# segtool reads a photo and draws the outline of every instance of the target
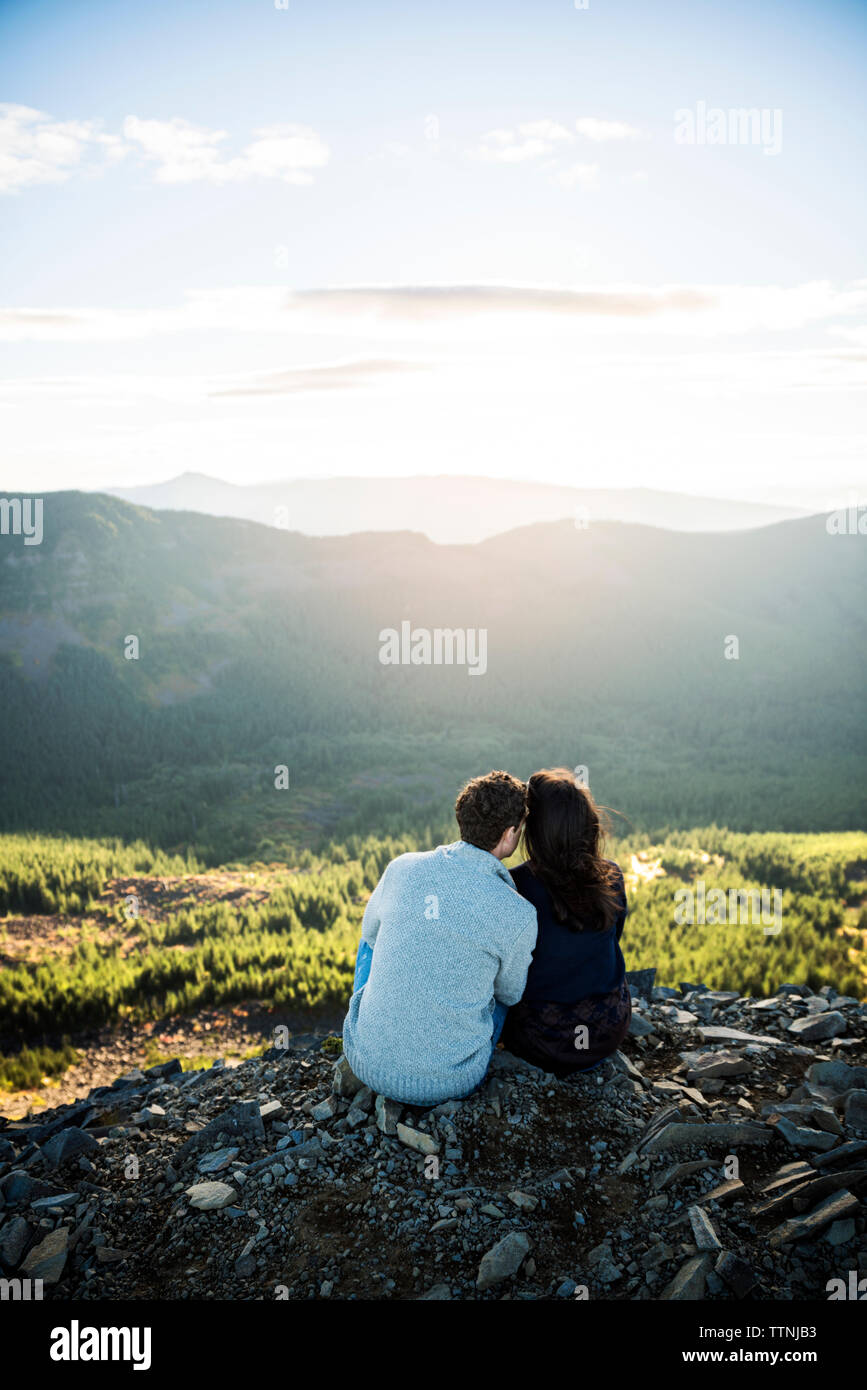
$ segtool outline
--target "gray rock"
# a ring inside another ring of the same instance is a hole
[[[64,1209],[74,1206],[79,1200],[79,1193],[72,1191],[34,1199],[30,1204],[34,1214],[38,1215],[52,1208]]]
[[[802,1160],[786,1164],[776,1170],[769,1180],[761,1186],[760,1191],[765,1194],[776,1194],[795,1184],[801,1183],[807,1178],[812,1177],[815,1171],[812,1163],[806,1160]]]
[[[635,971],[627,971],[625,977],[627,985],[633,997],[649,999],[654,987],[656,967]]]
[[[214,1173],[225,1170],[237,1156],[239,1152],[238,1147],[223,1147],[202,1156],[199,1160],[197,1166],[199,1173]]]
[[[316,1136],[294,1147],[284,1150],[282,1156],[285,1159],[308,1161],[317,1161],[325,1156],[325,1151],[320,1141]],[[263,1167],[269,1162],[274,1162],[272,1157],[261,1161]],[[255,1165],[250,1165],[249,1171]]]
[[[100,1245],[95,1248],[94,1252],[98,1265],[112,1265],[121,1263],[129,1257],[129,1252],[102,1245]]]
[[[59,1194],[63,1190],[55,1185],[35,1178],[21,1169],[14,1169],[0,1180],[0,1192],[6,1204],[11,1206],[27,1204],[41,1197]]]
[[[622,1270],[616,1264],[613,1259],[606,1255],[597,1264],[594,1272],[596,1280],[603,1285],[606,1286],[616,1282],[622,1277]]]
[[[743,1075],[751,1071],[752,1065],[749,1060],[734,1051],[724,1051],[706,1053],[699,1057],[688,1073],[688,1081],[703,1079]]]
[[[638,1012],[633,1010],[628,1031],[631,1036],[638,1037],[644,1037],[649,1036],[654,1033],[654,1026]]]
[[[60,1131],[46,1142],[41,1151],[49,1167],[58,1168],[74,1157],[99,1151],[99,1144],[93,1136],[85,1131],[74,1127],[69,1127]]]
[[[616,1070],[630,1079],[636,1082],[643,1087],[646,1083],[642,1074],[627,1056],[619,1051],[616,1051],[609,1059]]]
[[[837,1142],[836,1136],[825,1131],[796,1125],[785,1116],[775,1113],[768,1119],[768,1126],[783,1136],[792,1148],[825,1151],[835,1146]]]
[[[503,1211],[493,1203],[486,1203],[479,1208],[480,1214],[486,1215],[496,1219],[505,1219],[505,1215]]]
[[[68,1255],[69,1227],[61,1226],[51,1232],[29,1251],[21,1266],[21,1274],[31,1279],[41,1279],[44,1284],[55,1284],[60,1280]]]
[[[745,1185],[741,1179],[727,1179],[721,1184],[713,1188],[699,1199],[701,1204],[713,1202],[724,1203],[745,1193]]]
[[[834,1247],[847,1243],[855,1237],[856,1229],[854,1218],[850,1217],[842,1220],[836,1220],[825,1233],[823,1238]]]
[[[694,1160],[686,1162],[677,1163],[666,1169],[654,1174],[652,1180],[652,1185],[656,1191],[663,1191],[668,1187],[697,1172],[709,1168],[712,1160]]]
[[[791,1204],[795,1211],[802,1213],[811,1210],[819,1200],[846,1188],[855,1195],[867,1182],[867,1168],[858,1168],[822,1174],[789,1190]]]
[[[810,1042],[818,1041],[838,1036],[846,1032],[848,1025],[844,1015],[837,1011],[831,1011],[826,1013],[794,1020],[788,1025],[788,1031],[796,1035],[801,1041]]]
[[[18,1264],[31,1234],[31,1229],[27,1221],[22,1216],[13,1216],[6,1221],[0,1230],[0,1263],[8,1269],[14,1269]]]
[[[543,1069],[523,1059],[517,1057],[505,1049],[497,1049],[492,1055],[489,1065],[489,1074],[495,1074],[525,1073],[531,1075],[541,1076],[546,1074]]]
[[[332,1083],[333,1094],[342,1098],[351,1098],[362,1089],[364,1083],[353,1073],[345,1056],[341,1055],[335,1066]]]
[[[813,1063],[807,1070],[806,1075],[808,1081],[840,1093],[855,1088],[867,1088],[867,1066],[852,1066],[841,1061],[834,1060]]]
[[[375,1103],[376,1123],[379,1130],[384,1134],[394,1136],[397,1131],[397,1124],[403,1111],[403,1106],[383,1096],[378,1094]]]
[[[666,1152],[690,1145],[711,1149],[738,1144],[743,1145],[763,1145],[770,1142],[773,1133],[766,1126],[750,1122],[671,1122],[649,1137],[640,1148],[643,1154]]]
[[[238,1194],[235,1188],[223,1182],[217,1181],[200,1182],[186,1189],[186,1193],[190,1198],[191,1207],[204,1211],[217,1210],[228,1205],[236,1200]]]
[[[842,1190],[827,1197],[809,1213],[785,1221],[770,1233],[769,1242],[774,1250],[785,1244],[814,1236],[837,1219],[844,1219],[855,1214],[859,1205],[857,1198],[847,1190]]]
[[[508,1200],[512,1202],[519,1210],[534,1210],[538,1205],[539,1199],[533,1195],[527,1194],[519,1190],[514,1190],[507,1193]]]
[[[476,1283],[479,1290],[484,1290],[515,1274],[531,1249],[529,1237],[523,1232],[510,1232],[493,1246],[483,1257],[480,1263]]]
[[[743,1298],[758,1285],[758,1277],[750,1264],[732,1252],[724,1251],[716,1261],[715,1270],[735,1294],[736,1298]]]
[[[312,1109],[310,1113],[313,1120],[321,1123],[326,1122],[333,1118],[337,1114],[338,1108],[338,1103],[337,1099],[334,1095],[330,1095]]]
[[[396,1127],[396,1136],[400,1142],[418,1152],[426,1155],[435,1154],[440,1151],[440,1145],[431,1135],[397,1122]]]
[[[165,1128],[167,1124],[167,1117],[166,1112],[163,1107],[155,1103],[153,1103],[141,1111],[141,1122],[149,1128]]]
[[[277,1121],[282,1117],[285,1112],[285,1108],[282,1102],[277,1099],[273,1099],[261,1104],[259,1112],[263,1122],[268,1121],[272,1122]]]
[[[867,1133],[867,1089],[850,1090],[846,1097],[844,1112],[845,1123],[849,1127],[859,1133]]]
[[[867,1141],[850,1141],[826,1153],[819,1155],[812,1160],[812,1164],[817,1168],[824,1169],[840,1162],[850,1162],[867,1154]]]
[[[673,1257],[673,1251],[671,1247],[659,1238],[640,1258],[641,1267],[646,1271],[655,1270],[659,1265],[669,1262]]]
[[[442,1282],[434,1285],[424,1293],[420,1295],[416,1301],[452,1301],[452,1295],[450,1287]]]
[[[785,1043],[781,1039],[765,1035],[757,1035],[727,1026],[715,1025],[713,1026],[702,1026],[698,1030],[702,1038],[707,1041],[733,1041],[779,1047],[784,1047]]]
[[[164,1063],[155,1065],[146,1069],[144,1074],[148,1078],[163,1080],[182,1074],[183,1070],[181,1059],[175,1058]]]
[[[712,1256],[703,1252],[687,1260],[660,1296],[661,1300],[670,1301],[697,1301],[704,1298],[707,1275],[712,1267]]]
[[[692,1229],[696,1247],[700,1251],[720,1251],[722,1246],[711,1221],[701,1206],[693,1205],[688,1208],[688,1215]]]
[[[698,1023],[698,1018],[696,1014],[673,1005],[659,1006],[657,1012],[665,1018],[668,1023],[678,1026],[692,1026]]]
[[[259,1103],[254,1100],[238,1102],[213,1119],[199,1131],[191,1136],[178,1150],[175,1161],[182,1161],[191,1154],[203,1148],[209,1148],[222,1136],[235,1140],[265,1139],[265,1129],[259,1110]]]
[[[365,1114],[370,1114],[373,1110],[375,1099],[373,1091],[368,1086],[362,1086],[355,1094],[352,1099],[350,1109],[360,1111]]]

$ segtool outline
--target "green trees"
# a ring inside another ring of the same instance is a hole
[[[76,840],[49,836],[12,834],[0,837],[0,915],[45,913],[78,914],[92,904],[108,879],[125,875],[178,874],[198,871],[200,863],[190,854],[167,854],[140,841],[124,845],[120,839]]]
[[[225,901],[197,902],[192,895],[164,920],[149,920],[146,907],[134,923],[83,916],[73,949],[37,951],[33,959],[9,955],[0,976],[0,1029],[4,1042],[57,1043],[62,1036],[127,1018],[143,1021],[252,998],[298,1009],[342,1006],[349,997],[363,906],[389,859],[418,845],[407,835],[397,839],[354,836],[319,857],[304,851],[297,866],[261,870],[255,881],[270,891],[266,899],[240,906]],[[712,826],[704,830],[673,832],[655,846],[643,835],[615,841],[610,851],[627,873],[629,912],[622,942],[628,969],[656,966],[660,985],[700,978],[710,986],[763,995],[789,980],[867,997],[863,914],[857,906],[866,893],[867,836],[853,832],[836,835],[738,834]],[[6,914],[45,914],[53,901],[68,915],[97,897],[107,879],[128,872],[180,875],[199,866],[134,843],[39,840],[0,836],[0,889]],[[679,923],[674,919],[677,891],[696,888],[700,880],[708,891],[781,890],[780,931],[767,933],[761,920]],[[633,854],[660,860],[666,876],[644,883],[632,877]]]

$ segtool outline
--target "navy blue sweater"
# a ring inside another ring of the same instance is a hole
[[[612,992],[620,986],[625,974],[625,965],[619,942],[627,912],[625,889],[621,872],[616,865],[620,885],[621,905],[614,923],[604,932],[592,930],[573,931],[554,917],[550,894],[526,862],[510,870],[517,891],[537,908],[538,934],[523,996],[523,1002],[534,1005],[548,1002],[568,1004],[590,996]]]

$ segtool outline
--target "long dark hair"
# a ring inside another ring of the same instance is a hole
[[[523,832],[523,842],[530,869],[548,890],[555,918],[573,931],[590,930],[605,931],[614,923],[621,901],[619,870],[603,858],[605,832],[597,806],[588,788],[579,784],[574,774],[564,767],[537,771],[529,778],[527,800],[528,810]]]

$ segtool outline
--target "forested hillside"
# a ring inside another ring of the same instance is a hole
[[[144,846],[0,836],[0,1016],[6,1036],[0,1036],[0,1053],[17,1041],[56,1047],[62,1038],[127,1019],[141,1023],[241,1000],[262,1000],[278,1009],[342,1009],[349,995],[364,903],[389,860],[406,849],[429,846],[441,838],[432,831],[417,839],[353,838],[318,855],[303,850],[291,864],[229,865],[218,878],[197,873],[198,865],[151,855]],[[826,983],[855,998],[867,997],[866,944],[867,834],[818,835],[738,834],[712,827],[676,833],[654,846],[645,835],[614,841],[611,850],[625,871],[630,906],[622,945],[630,970],[656,966],[659,985],[698,980],[710,987],[770,995],[783,983],[796,981],[817,989]],[[767,932],[758,918],[677,924],[677,891],[700,885],[710,888],[779,891],[779,926]]]
[[[864,824],[865,551],[859,536],[828,536],[820,517],[746,533],[689,535],[621,524],[531,526],[472,546],[443,547],[410,533],[314,539],[245,522],[181,513],[154,513],[108,497],[69,493],[46,498],[43,543],[29,547],[12,534],[0,539],[0,686],[5,748],[0,823],[5,829],[136,838],[213,863],[245,855],[273,858],[285,848],[356,833],[398,834],[442,821],[463,778],[502,765],[523,776],[547,762],[587,765],[593,792],[639,830],[723,822],[734,828],[843,829]],[[466,666],[382,665],[379,633],[405,620],[417,628],[486,629],[486,672],[472,677]],[[731,636],[739,640],[738,660],[724,656]],[[138,639],[138,659],[126,659],[130,636]],[[285,766],[287,786],[274,785],[277,766]]]

